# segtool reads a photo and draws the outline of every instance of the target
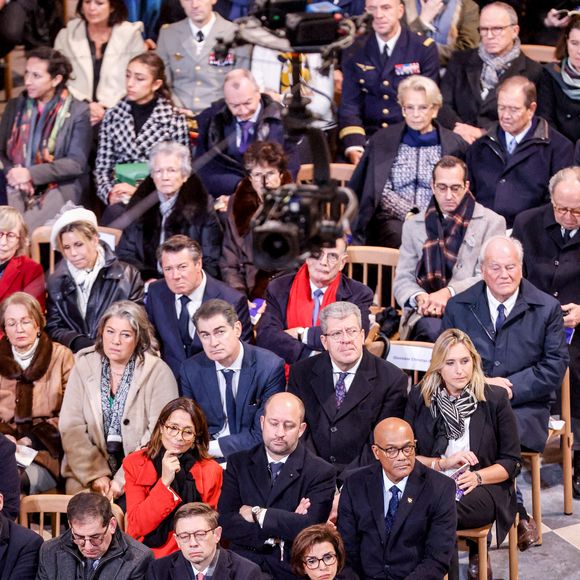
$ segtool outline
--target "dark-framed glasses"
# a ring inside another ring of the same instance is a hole
[[[478,27],[478,31],[481,36],[485,37],[489,34],[494,37],[498,36],[505,30],[515,25],[513,24],[509,24],[504,26],[484,27]]]
[[[333,265],[337,263],[342,255],[336,252],[332,252],[321,250],[323,251],[314,251],[310,254],[312,259],[320,261],[325,256],[329,265]]]
[[[398,456],[401,451],[405,457],[409,457],[415,453],[416,448],[416,444],[408,444],[402,447],[397,447],[391,446],[384,448],[379,445],[375,443],[374,445],[384,453],[386,457],[390,459],[394,459]]]
[[[102,545],[105,539],[108,529],[108,525],[102,533],[92,535],[88,536],[81,536],[75,533],[71,525],[71,531],[72,539],[75,544],[80,546],[84,546],[87,541],[94,547],[98,547]]]
[[[180,428],[179,426],[171,424],[164,424],[163,427],[167,435],[171,437],[177,437],[179,434],[185,442],[192,441],[195,437],[195,431],[188,427],[184,428]]]
[[[331,566],[337,561],[337,557],[335,553],[329,553],[324,554],[321,558],[319,558],[312,556],[306,557],[303,561],[304,565],[310,570],[314,570],[319,568],[321,561],[327,566]]]
[[[0,240],[1,240],[5,237],[8,242],[12,243],[18,240],[20,237],[19,235],[13,232],[0,231]]]
[[[190,542],[191,538],[193,537],[197,543],[202,542],[206,540],[209,533],[214,531],[217,528],[213,528],[206,530],[200,530],[193,532],[182,532],[178,534],[176,532],[175,536],[179,542],[186,543]]]

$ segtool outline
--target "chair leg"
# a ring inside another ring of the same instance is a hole
[[[572,515],[573,511],[572,472],[572,442],[568,436],[561,436],[561,442],[563,457],[563,475],[564,497],[564,515]]]
[[[517,514],[516,516],[516,520],[510,529],[508,534],[509,564],[509,576],[510,580],[518,580],[518,559],[517,536]]]
[[[539,539],[537,545],[542,545],[542,523],[541,500],[541,475],[540,470],[541,458],[541,454],[534,453],[531,457],[532,479],[532,509],[533,517],[538,527]]]
[[[488,556],[487,543],[487,536],[478,538],[479,571],[479,579],[487,579],[487,560]]]

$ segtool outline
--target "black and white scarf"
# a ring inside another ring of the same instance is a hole
[[[484,48],[482,44],[479,45],[478,54],[483,61],[483,65],[480,79],[482,90],[482,99],[486,98],[488,93],[495,89],[504,73],[508,70],[514,60],[520,55],[521,49],[520,39],[516,39],[513,47],[506,53],[502,55],[493,55],[488,53]]]
[[[464,389],[460,396],[456,398],[450,397],[444,387],[441,387],[433,397],[430,408],[433,418],[441,417],[445,428],[446,438],[456,440],[463,436],[465,429],[465,420],[473,414],[477,408],[478,403],[468,384]]]

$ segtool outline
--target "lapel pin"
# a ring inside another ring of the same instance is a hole
[[[177,52],[176,54],[175,52],[174,58],[179,61],[180,60],[184,57],[183,56],[181,53]]]
[[[411,504],[413,503],[413,499],[412,497],[408,497],[407,500],[408,503]]]

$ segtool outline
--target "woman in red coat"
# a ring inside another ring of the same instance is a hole
[[[45,309],[45,286],[44,273],[41,266],[26,256],[29,244],[28,231],[27,227],[20,212],[11,206],[0,206],[0,303],[15,292],[22,291],[28,293],[38,300],[43,313]]]
[[[147,447],[128,455],[123,462],[126,480],[125,489],[127,509],[127,533],[151,548],[157,559],[179,550],[173,533],[173,517],[176,510],[182,505],[190,502],[201,501],[216,508],[222,486],[223,472],[221,466],[208,455],[209,434],[206,420],[202,410],[191,400],[183,397],[171,401],[162,410]]]

